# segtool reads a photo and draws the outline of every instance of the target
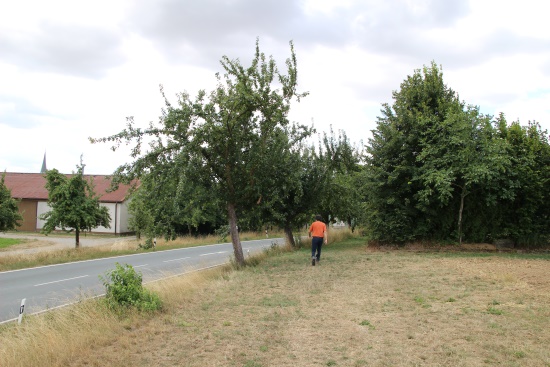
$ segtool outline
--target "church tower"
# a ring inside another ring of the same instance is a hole
[[[46,151],[44,154],[43,160],[42,167],[40,171],[40,173],[45,174],[47,170],[46,159]]]

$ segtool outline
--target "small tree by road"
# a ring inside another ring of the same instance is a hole
[[[68,177],[55,169],[47,171],[45,178],[47,182],[46,187],[48,191],[48,204],[52,210],[41,215],[39,219],[46,220],[45,224],[42,230],[43,233],[48,234],[52,232],[57,227],[69,232],[74,230],[75,234],[75,249],[80,247],[79,239],[81,231],[89,231],[100,226],[110,228],[110,215],[107,208],[99,205],[99,197],[95,194],[92,182],[86,180],[83,173],[85,165],[81,161],[80,165],[77,165],[77,172]]]
[[[0,232],[3,232],[14,229],[21,224],[17,222],[23,219],[18,209],[17,200],[11,197],[11,192],[6,186],[4,182],[5,178],[5,173],[0,176]]]

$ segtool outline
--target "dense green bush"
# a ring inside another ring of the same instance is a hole
[[[363,190],[367,202],[366,221],[369,237],[380,242],[401,243],[416,241],[494,242],[502,238],[511,241],[518,247],[547,246],[550,236],[550,212],[548,202],[550,190],[550,142],[547,133],[534,121],[523,127],[517,122],[508,123],[502,113],[496,118],[481,113],[479,107],[467,105],[459,99],[458,94],[444,84],[442,70],[433,63],[403,80],[401,89],[393,93],[393,104],[384,104],[372,138],[368,141]]]
[[[136,271],[130,264],[121,265],[116,262],[116,268],[106,273],[106,277],[100,277],[106,289],[106,300],[110,308],[129,307],[134,307],[141,311],[152,311],[159,310],[162,306],[160,299],[156,294],[145,289],[142,284],[142,275]]]

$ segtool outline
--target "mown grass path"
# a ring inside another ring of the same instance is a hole
[[[549,257],[529,258],[467,253],[435,253],[369,250],[362,238],[324,247],[321,266],[311,267],[308,250],[281,254],[267,259],[255,267],[226,274],[192,291],[177,293],[178,285],[172,285],[165,311],[151,320],[128,328],[112,342],[92,348],[71,361],[71,365],[106,366],[244,366],[248,367],[291,366],[550,366],[550,282],[547,276]]]

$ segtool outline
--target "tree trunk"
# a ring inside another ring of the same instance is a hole
[[[244,266],[245,262],[237,228],[237,218],[234,204],[228,203],[227,207],[228,211],[229,223],[231,238],[233,246],[235,259],[239,266]]]
[[[354,219],[353,219],[350,217],[348,217],[347,223],[349,227],[350,228],[352,233],[354,233],[355,226]]]
[[[77,248],[77,250],[80,246],[79,239],[80,232],[78,228],[76,228],[75,233],[75,248]]]
[[[293,235],[291,226],[287,224],[287,225],[284,226],[284,230],[287,242],[291,245],[292,249],[293,248],[296,246]]]
[[[463,186],[462,188],[460,200],[460,206],[458,220],[458,227],[459,243],[461,246],[462,242],[462,219],[464,204],[464,200],[467,194],[466,186]]]

